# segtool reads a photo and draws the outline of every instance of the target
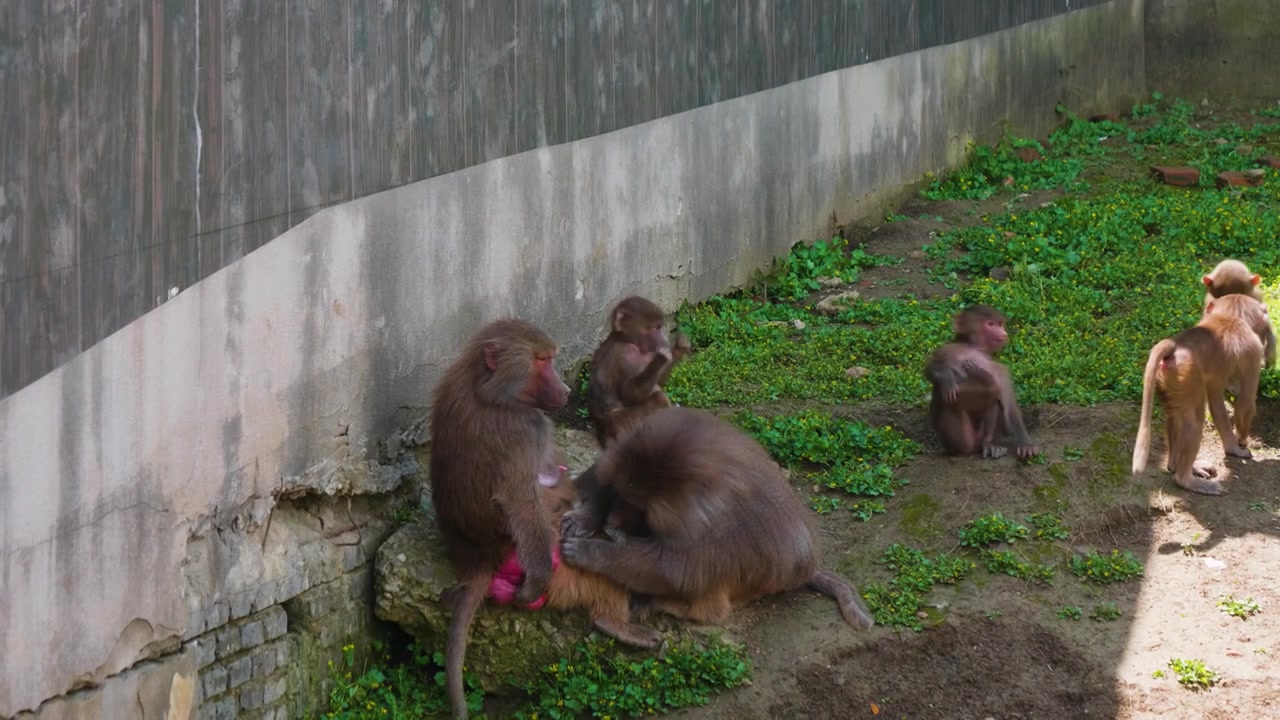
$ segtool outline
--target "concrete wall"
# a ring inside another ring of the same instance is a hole
[[[517,314],[540,324],[564,344],[566,361],[590,351],[609,305],[628,292],[646,293],[671,308],[682,298],[700,299],[741,281],[799,240],[823,235],[833,213],[841,222],[876,211],[924,173],[956,164],[970,139],[991,140],[1006,120],[1032,134],[1050,130],[1058,101],[1084,114],[1125,109],[1144,93],[1141,0],[1116,0],[1005,31],[844,69],[572,143],[527,152],[356,200],[318,213],[255,252],[229,265],[0,403],[0,716],[7,716],[83,687],[99,698],[144,657],[165,661],[193,651],[236,617],[248,618],[356,568],[366,557],[347,558],[339,503],[283,523],[271,517],[301,512],[283,500],[303,493],[371,500],[398,486],[403,472],[365,463],[364,447],[423,414],[432,384],[472,328],[502,314]]]
[[[202,0],[5,0],[0,3],[0,253],[0,399],[28,384],[166,300],[328,206],[528,150],[574,141],[854,65],[970,38],[1098,3],[1104,0],[529,0],[381,0],[377,2]]]
[[[1280,4],[1271,0],[1146,0],[1146,35],[1145,52],[1149,87],[1172,97],[1178,96],[1193,100],[1205,97],[1280,100],[1280,8]]]

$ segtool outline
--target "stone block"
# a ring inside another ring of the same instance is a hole
[[[238,708],[235,698],[223,698],[212,703],[205,702],[200,708],[198,715],[199,720],[235,720]]]
[[[1193,167],[1185,166],[1178,167],[1168,166],[1151,166],[1150,173],[1159,181],[1172,186],[1193,186],[1199,184],[1199,170]]]
[[[202,669],[213,663],[216,658],[216,640],[214,636],[205,636],[192,641],[191,646],[196,655],[197,663],[197,667]]]
[[[201,673],[201,682],[205,697],[211,698],[226,692],[228,688],[228,673],[226,668],[222,666],[214,666]]]
[[[1249,170],[1244,172],[1234,171],[1228,171],[1219,173],[1216,177],[1215,182],[1216,186],[1221,189],[1231,186],[1237,186],[1250,187],[1262,185],[1265,175],[1259,170]]]
[[[1280,169],[1280,156],[1271,155],[1260,158],[1257,161],[1260,166],[1273,168],[1274,169]]]
[[[242,709],[247,710],[254,710],[262,707],[263,703],[263,685],[255,683],[242,689],[239,694],[239,704]]]
[[[240,634],[239,628],[235,627],[225,627],[217,632],[217,655],[218,659],[223,659],[233,655],[240,651],[241,647]]]
[[[267,640],[273,640],[282,636],[288,631],[288,619],[287,614],[283,608],[279,606],[273,606],[265,610],[262,614],[262,618],[265,634]]]
[[[287,679],[282,677],[270,681],[265,684],[263,690],[263,701],[265,705],[270,705],[280,700],[284,696],[288,689],[288,684]]]
[[[207,631],[212,631],[226,624],[229,620],[229,605],[223,601],[219,601],[213,603],[206,608],[206,613],[204,626]]]
[[[234,689],[246,683],[252,676],[252,667],[253,669],[252,657],[246,656],[237,659],[227,666],[229,683],[229,689]]]
[[[230,608],[231,617],[233,620],[243,618],[249,615],[252,610],[252,606],[255,594],[251,592],[244,592],[238,594],[231,599]]]
[[[278,665],[278,648],[273,644],[262,648],[253,655],[253,669],[252,673],[254,677],[261,678],[267,677],[274,673]]]
[[[342,547],[343,559],[342,567],[344,572],[350,572],[364,563],[365,561],[364,555],[359,545],[348,545]]]
[[[267,582],[260,587],[255,594],[251,609],[255,613],[260,613],[275,605],[278,601],[279,585],[275,582]]]
[[[241,628],[241,647],[246,649],[256,647],[262,644],[265,638],[265,633],[263,623],[257,619],[244,624]]]

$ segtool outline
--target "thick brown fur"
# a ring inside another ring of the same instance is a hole
[[[606,447],[627,430],[652,412],[671,405],[662,387],[676,365],[691,349],[687,338],[677,334],[672,347],[663,328],[664,316],[661,308],[648,299],[638,296],[630,296],[619,302],[610,312],[608,335],[592,356],[586,403],[600,447]]]
[[[1180,487],[1198,493],[1216,495],[1225,492],[1212,469],[1194,465],[1200,447],[1206,403],[1227,455],[1245,458],[1253,457],[1247,446],[1250,427],[1256,407],[1256,397],[1264,351],[1263,343],[1254,328],[1260,317],[1265,317],[1265,306],[1248,296],[1232,294],[1212,300],[1198,325],[1157,343],[1150,351],[1144,371],[1142,408],[1131,470],[1136,474],[1145,469],[1149,452],[1153,398],[1158,396],[1165,413],[1165,434],[1169,456],[1168,467]],[[1225,390],[1231,383],[1240,388],[1234,408],[1234,429],[1228,418],[1225,402]]]
[[[431,417],[431,478],[433,502],[449,558],[463,588],[456,601],[447,642],[446,663],[447,686],[455,718],[467,716],[462,680],[462,666],[469,628],[497,567],[514,544],[526,578],[516,597],[525,604],[544,594],[552,577],[552,548],[558,537],[543,505],[538,474],[554,466],[553,426],[544,413],[564,407],[569,392],[552,365],[558,347],[543,331],[524,321],[508,319],[492,322],[475,334],[460,357],[447,369],[436,388]]]
[[[1007,341],[1004,315],[988,305],[973,305],[961,311],[953,320],[954,339],[934,351],[926,361],[925,374],[933,386],[929,414],[931,423],[940,436],[945,451],[953,456],[980,453],[983,458],[999,458],[1007,454],[1006,448],[995,444],[998,436],[1008,433],[1019,460],[1027,460],[1038,454],[1025,428],[1009,372],[995,357]]]
[[[1253,298],[1263,304],[1264,312],[1262,321],[1254,321],[1254,328],[1264,343],[1264,359],[1266,367],[1274,367],[1277,362],[1277,338],[1266,311],[1265,300],[1260,287],[1261,277],[1250,271],[1244,263],[1233,259],[1222,260],[1209,274],[1202,276],[1202,281],[1206,288],[1203,311],[1207,314],[1210,302],[1216,298],[1232,295],[1244,295]]]
[[[671,407],[650,414],[603,452],[587,475],[597,486],[613,490],[626,503],[643,511],[650,536],[618,543],[589,538],[603,525],[608,504],[596,505],[586,496],[582,507],[565,517],[564,562],[603,575],[635,592],[653,596],[656,608],[674,616],[703,624],[717,624],[725,620],[734,606],[771,594],[806,586],[835,598],[845,621],[858,629],[874,624],[854,585],[820,566],[820,549],[813,521],[788,484],[782,472],[759,444],[730,424],[704,411]]]

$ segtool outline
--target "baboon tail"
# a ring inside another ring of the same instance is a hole
[[[484,600],[492,578],[487,573],[481,573],[464,584],[455,600],[447,640],[445,669],[447,690],[453,718],[457,720],[467,720],[468,711],[463,680],[463,664],[467,646],[469,629],[480,605]]]
[[[874,626],[874,620],[862,600],[856,587],[845,579],[828,570],[819,569],[807,583],[811,589],[833,598],[837,601],[842,618],[852,627],[862,629]]]
[[[1144,470],[1147,463],[1150,445],[1151,421],[1157,371],[1163,360],[1172,356],[1178,346],[1170,339],[1165,339],[1153,346],[1149,353],[1143,376],[1143,392],[1139,427],[1135,442],[1131,473],[1138,474]]]

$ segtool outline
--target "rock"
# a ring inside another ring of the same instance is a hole
[[[806,324],[802,320],[798,319],[794,319],[792,322],[792,326],[797,330],[805,330]]]
[[[1269,155],[1258,159],[1258,164],[1265,167],[1269,167],[1275,169],[1280,169],[1280,156]]]
[[[1262,184],[1266,173],[1260,169],[1252,169],[1241,172],[1233,171],[1220,172],[1216,177],[1215,182],[1216,186],[1220,189],[1232,186],[1257,186]]]
[[[869,370],[867,368],[859,366],[854,366],[846,369],[844,372],[845,376],[851,378],[855,379],[864,377],[869,374]]]
[[[926,257],[926,253],[922,250],[912,250],[907,253],[909,258],[914,259],[922,259]]]
[[[1245,156],[1249,156],[1254,152],[1254,147],[1247,144],[1243,144],[1236,147],[1235,150],[1236,153]]]
[[[1193,186],[1199,183],[1199,170],[1189,166],[1176,167],[1166,166],[1151,166],[1150,171],[1154,177],[1165,184],[1176,186]]]
[[[1006,280],[1010,275],[1010,268],[1003,266],[992,268],[989,272],[989,278],[996,280]]]
[[[529,611],[497,606],[487,602],[480,610],[471,629],[466,658],[467,669],[476,674],[486,692],[496,694],[517,692],[510,683],[527,683],[536,680],[540,669],[569,655],[575,645],[594,631],[584,612],[547,610]],[[410,523],[397,530],[378,550],[375,568],[375,613],[381,619],[398,624],[430,650],[444,652],[449,615],[440,594],[456,582],[444,552],[443,543],[434,524]]]
[[[844,284],[844,280],[837,277],[818,277],[816,280],[822,288],[833,288],[838,287]]]
[[[860,297],[860,293],[856,291],[847,291],[828,296],[817,303],[814,309],[821,314],[830,315],[836,315],[841,311],[849,304]]]
[[[1033,162],[1041,158],[1041,153],[1035,147],[1027,146],[1016,149],[1016,155],[1022,160],[1029,163]]]

